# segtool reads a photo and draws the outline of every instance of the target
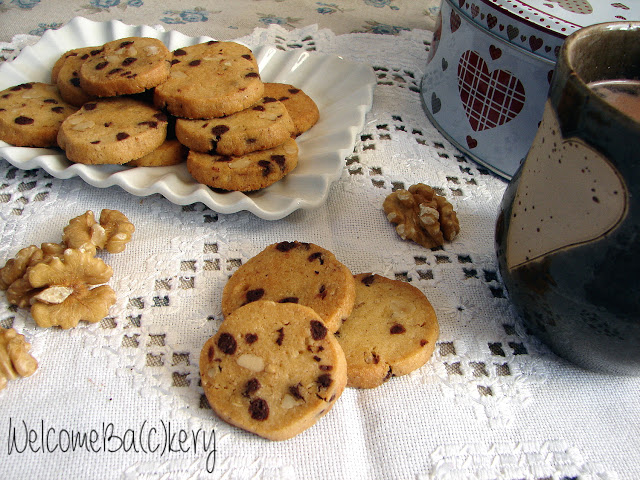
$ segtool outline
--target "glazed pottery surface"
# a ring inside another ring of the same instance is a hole
[[[592,82],[622,80],[640,81],[640,22],[597,24],[580,30],[568,37],[561,50],[539,128],[525,160],[507,187],[496,226],[496,246],[501,274],[512,300],[527,326],[559,355],[589,369],[620,374],[640,374],[640,122],[617,109],[594,92]]]

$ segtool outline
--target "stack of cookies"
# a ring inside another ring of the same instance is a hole
[[[177,49],[171,53],[158,38],[130,37],[112,41],[97,47],[83,47],[66,52],[54,64],[51,74],[52,84],[32,83],[15,86],[0,93],[0,139],[17,146],[60,146],[70,161],[87,164],[126,164],[134,166],[166,166],[186,161],[189,171],[198,182],[222,190],[252,191],[263,188],[281,179],[298,165],[298,149],[295,138],[318,122],[319,112],[314,100],[292,85],[262,83],[255,58],[250,49],[237,43],[212,41]]]
[[[346,386],[361,388],[377,387],[392,377],[407,374],[425,364],[433,353],[439,330],[436,314],[428,300],[420,290],[406,283],[367,273],[354,276],[331,252],[311,243],[281,242],[269,246],[238,269],[225,285],[222,297],[222,311],[225,318],[216,334],[206,341],[200,356],[200,371],[203,389],[212,408],[224,421],[269,439],[280,440],[291,438],[311,426],[332,408]]]

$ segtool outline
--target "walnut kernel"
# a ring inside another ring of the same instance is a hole
[[[106,243],[104,247],[109,253],[119,253],[123,251],[126,245],[131,239],[131,237],[135,230],[134,226],[124,214],[116,210],[103,209],[100,216],[100,224],[105,230],[107,237]]]
[[[63,241],[69,248],[82,249],[95,253],[96,249],[105,249],[111,253],[118,253],[123,251],[130,240],[135,228],[125,215],[116,210],[103,209],[100,216],[100,222],[97,222],[92,211],[88,211],[81,215],[70,220],[69,224],[64,228]]]
[[[112,269],[89,251],[71,248],[64,251],[62,258],[52,257],[49,261],[40,263],[31,268],[28,273],[28,281],[33,288],[40,289],[38,293],[31,296],[31,314],[38,325],[42,327],[59,326],[64,329],[75,327],[81,319],[91,323],[97,322],[105,317],[116,299],[115,293],[108,285],[99,285],[108,281],[112,275]],[[95,284],[100,286],[92,288]]]
[[[389,221],[396,225],[396,232],[404,239],[409,239],[427,248],[432,248],[443,245],[445,240],[452,241],[460,231],[459,222],[452,205],[443,197],[436,194],[432,187],[424,184],[417,184],[412,186],[407,190],[399,190],[387,196],[383,203],[383,208]]]
[[[41,249],[33,245],[20,250],[13,259],[8,260],[5,265],[5,266],[0,269],[0,289],[7,290],[13,282],[23,277],[28,267],[42,260],[44,255]]]
[[[26,341],[23,335],[19,334],[12,328],[8,329],[0,328],[0,391],[4,388],[9,380],[32,375],[36,370],[38,365],[36,359],[29,354],[30,346]]]

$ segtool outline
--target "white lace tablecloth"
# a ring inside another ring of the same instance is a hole
[[[104,321],[67,330],[38,328],[26,311],[11,306],[0,294],[0,326],[13,327],[28,338],[41,367],[32,377],[12,381],[0,394],[0,478],[167,479],[219,478],[228,479],[482,479],[535,480],[640,479],[640,379],[602,375],[583,371],[554,356],[521,328],[497,270],[493,241],[494,223],[505,182],[464,158],[429,122],[421,109],[418,88],[432,33],[420,30],[402,31],[396,37],[363,33],[338,35],[314,26],[292,30],[272,25],[240,39],[249,45],[278,44],[284,48],[309,48],[372,65],[379,79],[364,129],[323,207],[298,211],[278,221],[262,220],[247,212],[221,215],[200,205],[176,206],[160,196],[136,197],[117,188],[97,189],[76,178],[58,181],[41,170],[21,171],[0,159],[0,265],[24,246],[57,241],[68,220],[88,210],[117,209],[126,214],[136,226],[134,238],[123,254],[109,255],[117,301]],[[270,442],[225,424],[210,411],[199,382],[198,359],[201,346],[221,323],[221,292],[229,275],[268,244],[287,240],[313,242],[330,250],[355,273],[372,272],[412,283],[429,297],[438,315],[442,331],[433,356],[425,367],[373,390],[346,389],[334,408],[314,426],[288,442]],[[460,220],[461,232],[454,242],[432,251],[399,239],[380,207],[387,194],[420,181],[432,185],[452,202]],[[21,36],[24,45],[36,39]]]

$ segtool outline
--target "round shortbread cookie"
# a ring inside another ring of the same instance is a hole
[[[250,153],[236,157],[216,155],[190,151],[187,158],[187,168],[196,181],[214,188],[225,190],[246,192],[258,190],[273,184],[284,177],[297,166],[298,158],[298,148],[295,140],[289,137],[284,144],[274,148]]]
[[[57,146],[56,138],[63,121],[78,109],[67,103],[61,98],[55,85],[35,82],[30,82],[8,88],[0,92],[0,139],[12,145],[19,146],[46,147]]]
[[[351,312],[355,297],[355,284],[353,276],[347,267],[337,260],[333,253],[315,244],[294,241],[272,244],[241,266],[231,277],[224,288],[222,298],[222,312],[226,317],[242,305],[258,300],[270,300],[281,303],[296,303],[310,307],[318,313],[331,332],[336,331]]]
[[[154,90],[154,103],[160,108],[165,108],[172,114],[179,117],[197,119],[213,118],[225,116],[244,110],[260,100],[263,96],[264,86],[260,78],[258,65],[250,49],[235,42],[226,42],[211,41],[204,43],[178,49],[173,52],[169,78]]]
[[[125,165],[136,167],[151,167],[172,166],[186,161],[188,149],[176,139],[166,139],[157,149],[138,159],[132,160]]]
[[[100,53],[102,50],[95,47],[87,47],[74,50],[74,55],[68,55],[59,69],[56,75],[56,84],[62,98],[72,105],[79,107],[88,101],[95,100],[96,96],[90,95],[81,88],[80,83],[79,72],[82,65],[90,58]]]
[[[284,105],[280,102],[271,97],[263,97],[260,101],[246,109],[222,118],[216,118],[204,120],[178,119],[176,123],[176,136],[181,142],[192,150],[214,154],[238,156],[260,150],[265,150],[282,144],[294,134],[294,124]]]
[[[271,440],[286,440],[300,433],[313,425],[333,407],[346,385],[346,363],[342,349],[316,313],[311,308],[293,304],[280,304],[270,301],[258,301],[238,309],[224,320],[218,332],[206,342],[201,352],[199,364],[203,390],[213,411],[223,420],[233,425]]]
[[[158,85],[168,78],[170,66],[169,62],[170,52],[159,39],[144,37],[128,37],[105,43],[101,53],[86,60],[82,65],[79,72],[80,84],[83,90],[89,94],[102,97],[109,97],[118,95],[139,93]]]
[[[166,140],[167,118],[165,114],[149,105],[134,99],[125,97],[117,97],[84,104],[82,108],[64,121],[58,134],[58,143],[71,161],[87,164],[122,164],[141,157],[158,148]]]
[[[80,54],[80,51],[82,56],[89,49],[88,51],[91,56],[94,56],[102,52],[102,46],[96,46],[94,47],[83,47],[70,50],[64,53],[57,59],[52,67],[51,72],[51,81],[54,85],[57,81],[57,78],[60,70],[68,58],[76,56]]]
[[[297,136],[308,130],[317,123],[319,116],[319,110],[314,100],[301,90],[289,84],[275,83],[265,83],[265,91],[264,95],[275,98],[284,104],[292,119],[295,127],[295,135]]]
[[[348,367],[348,386],[359,388],[375,388],[394,376],[406,375],[424,365],[432,355],[439,333],[439,327],[435,311],[426,297],[419,289],[405,282],[369,273],[355,275],[356,285],[356,297],[354,307],[350,315],[335,334],[345,353]]]

